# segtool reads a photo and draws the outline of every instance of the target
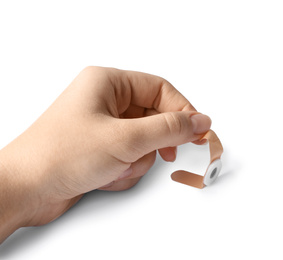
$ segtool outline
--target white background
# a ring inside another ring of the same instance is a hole
[[[114,193],[98,191],[90,192],[73,208],[59,219],[45,226],[20,229],[0,246],[0,259],[210,259],[282,259],[283,214],[282,209],[283,188],[282,155],[282,142],[283,30],[283,2],[269,0],[199,1],[26,1],[0,1],[0,147],[4,146],[22,132],[44,111],[83,68],[88,65],[106,66],[146,72],[164,77],[186,96],[199,111],[210,116],[213,121],[212,127],[221,139],[225,150],[222,159],[224,165],[221,174],[214,184],[201,190],[173,182],[169,176],[174,170],[181,169],[200,171],[206,168],[208,157],[206,148],[188,144],[179,148],[177,162],[165,163],[158,157],[155,165],[136,187],[127,191]]]

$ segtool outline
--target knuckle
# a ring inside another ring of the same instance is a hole
[[[168,129],[170,133],[170,134],[174,135],[177,134],[182,134],[183,124],[181,116],[177,113],[171,112],[168,113],[164,114]]]
[[[87,73],[91,73],[97,69],[97,67],[93,66],[86,66],[82,71],[82,72]]]
[[[87,66],[82,70],[82,74],[83,73],[87,75],[93,75],[91,76],[95,75],[95,77],[101,76],[105,76],[109,72],[109,68],[102,67],[96,66]]]

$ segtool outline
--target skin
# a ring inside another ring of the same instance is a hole
[[[87,67],[81,72],[57,99],[32,126],[0,151],[0,242],[4,241],[7,237],[20,227],[42,225],[50,222],[57,218],[71,207],[87,192],[97,189],[112,191],[120,191],[133,187],[154,163],[157,150],[165,161],[172,161],[176,159],[177,146],[189,142],[201,143],[197,141],[210,129],[211,123],[210,118],[197,112],[190,102],[177,91],[169,82],[162,78],[144,73],[118,70],[113,68]]]

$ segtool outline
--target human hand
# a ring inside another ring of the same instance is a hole
[[[209,130],[211,123],[209,117],[197,113],[193,106],[167,81],[159,77],[143,73],[96,67],[88,67],[83,70],[57,99],[29,129],[0,151],[0,181],[4,180],[6,184],[0,196],[0,230],[7,222],[8,216],[17,216],[10,219],[10,231],[2,232],[7,236],[21,226],[41,225],[50,222],[61,215],[80,199],[83,194],[95,189],[101,189],[111,191],[117,191],[127,189],[135,185],[154,163],[157,149],[164,161],[174,161],[176,157],[176,146],[189,142],[197,141]],[[6,217],[2,218],[5,210]]]

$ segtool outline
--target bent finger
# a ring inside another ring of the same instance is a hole
[[[125,179],[131,179],[133,178],[140,177],[146,174],[153,165],[155,161],[156,157],[156,152],[154,149],[154,151],[148,154],[147,154],[133,163],[132,163],[130,167],[131,169],[131,173],[130,175],[125,177],[121,176],[121,177],[117,179],[117,181]]]
[[[167,161],[168,162],[172,162],[176,160],[177,152],[177,147],[175,146],[173,147],[168,147],[159,149],[158,151],[163,160]]]
[[[145,73],[133,71],[119,70],[112,70],[112,76],[116,78],[113,82],[115,82],[114,88],[117,88],[116,95],[118,105],[123,101],[125,102],[123,93],[130,93],[130,104],[141,107],[148,108],[152,108],[156,109],[159,113],[165,112],[186,111],[196,111],[192,104],[168,81],[161,77]],[[119,92],[121,94],[119,97]]]
[[[142,177],[136,177],[138,178],[126,179],[115,182],[112,182],[108,187],[108,185],[104,187],[99,188],[99,190],[108,191],[120,191],[129,189],[136,185]]]
[[[125,180],[135,179],[140,178],[145,175],[148,171],[153,165],[155,161],[156,157],[156,151],[154,151],[144,156],[135,162],[131,164],[130,169],[131,167],[131,170],[130,175],[123,176],[123,174],[116,180],[103,187],[100,188],[100,190],[115,190],[119,189],[123,190],[128,188],[127,187],[133,182],[125,182]]]

